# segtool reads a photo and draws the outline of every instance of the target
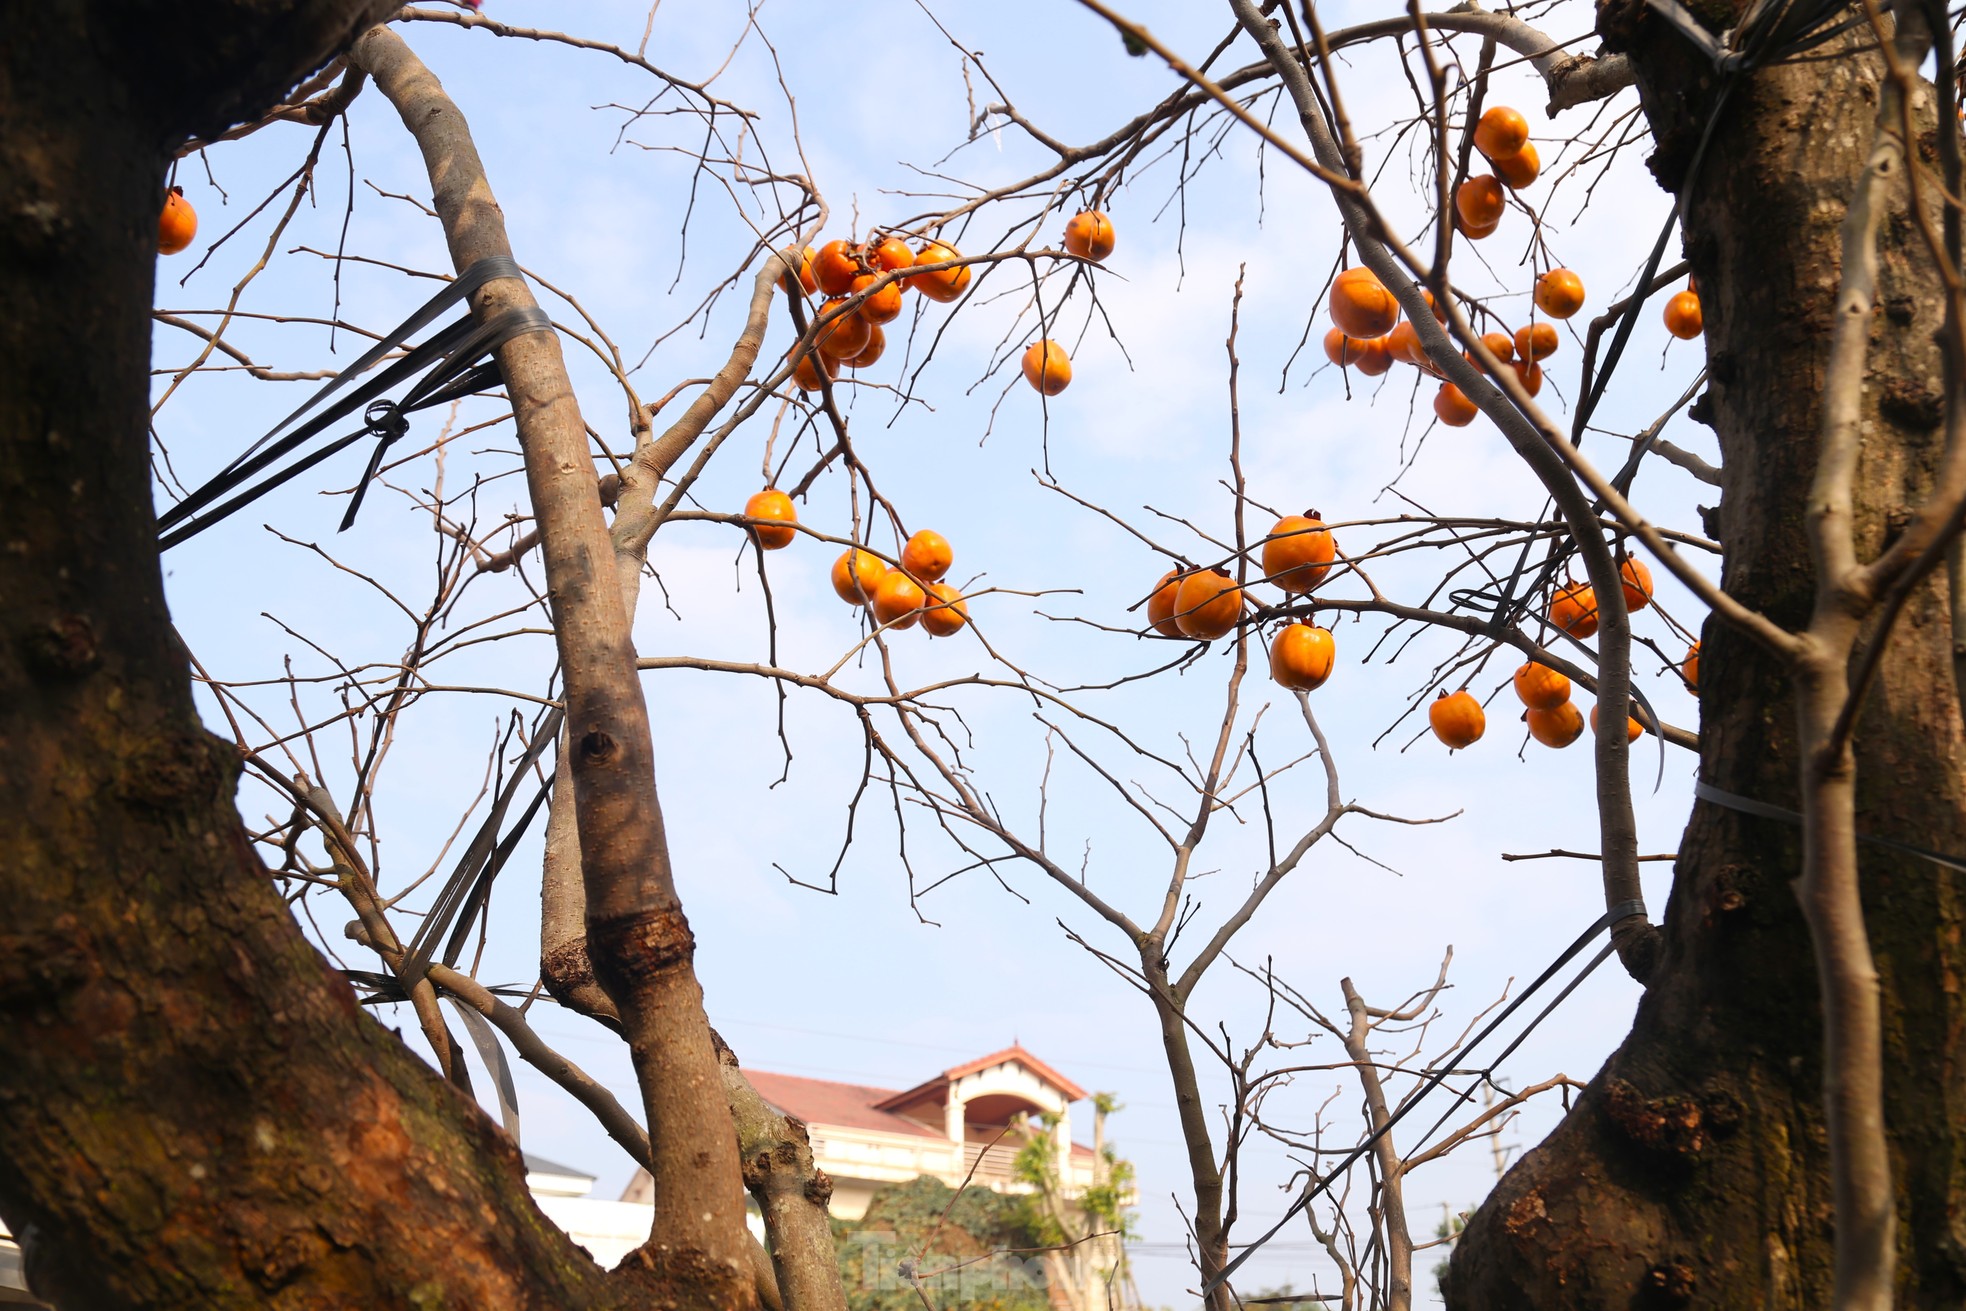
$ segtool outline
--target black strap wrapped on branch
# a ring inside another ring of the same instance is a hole
[[[553,328],[549,317],[541,308],[510,309],[481,324],[469,315],[449,325],[328,405],[327,401],[454,304],[493,279],[522,276],[515,259],[503,255],[479,260],[212,478],[159,516],[159,550],[177,545],[369,435],[378,440],[338,530],[350,527],[389,447],[408,432],[407,413],[479,393],[502,382],[496,363],[478,361],[512,337]],[[245,487],[325,429],[360,410],[364,425]],[[421,373],[399,402],[382,395]]]

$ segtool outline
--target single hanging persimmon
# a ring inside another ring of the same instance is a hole
[[[1072,379],[1071,363],[1063,347],[1051,339],[1035,342],[1024,352],[1021,364],[1023,375],[1032,387],[1047,396],[1056,396],[1066,389]]]
[[[912,534],[904,545],[900,557],[902,568],[923,583],[936,582],[945,576],[953,561],[952,547],[944,536],[932,530],[924,529]]]
[[[1628,718],[1627,733],[1628,742],[1635,742],[1643,733],[1643,727],[1636,718]],[[1598,731],[1599,718],[1597,705],[1593,705],[1589,717],[1589,725],[1594,735]]]
[[[843,361],[859,355],[870,344],[872,325],[857,313],[846,309],[848,302],[842,296],[824,301],[820,311],[820,318],[838,314],[818,330],[814,343],[820,352],[836,361]]]
[[[1384,338],[1390,358],[1425,368],[1430,367],[1418,334],[1410,320],[1400,320]]]
[[[1360,348],[1360,353],[1353,366],[1361,373],[1370,377],[1378,377],[1390,370],[1394,361],[1389,345],[1389,339],[1383,336],[1361,340],[1353,339]]]
[[[900,316],[903,306],[902,283],[896,280],[874,290],[860,303],[858,314],[871,325],[881,325],[892,321]],[[873,286],[879,280],[875,274],[861,274],[853,280],[850,291],[858,294]]]
[[[1501,179],[1510,189],[1519,191],[1533,184],[1540,174],[1540,158],[1534,143],[1525,141],[1521,149],[1513,155],[1491,161]]]
[[[1703,334],[1703,316],[1700,300],[1696,292],[1688,289],[1677,293],[1668,300],[1664,309],[1664,323],[1670,333],[1680,340],[1691,340]]]
[[[1286,689],[1307,691],[1316,690],[1328,679],[1335,661],[1335,644],[1332,634],[1324,628],[1302,623],[1292,623],[1283,628],[1272,640],[1270,661],[1273,680]]]
[[[890,571],[885,562],[870,553],[858,548],[850,548],[835,561],[831,571],[831,581],[836,594],[851,605],[859,606],[867,603],[883,579]]]
[[[1653,581],[1650,569],[1644,562],[1634,557],[1627,557],[1620,566],[1621,587],[1628,611],[1635,612],[1646,608],[1653,600]]]
[[[796,384],[802,391],[813,392],[822,390],[821,370],[827,379],[837,379],[839,366],[838,362],[816,350],[809,350],[800,357],[794,369],[793,378]]]
[[[885,332],[879,325],[869,325],[869,343],[859,354],[842,362],[845,366],[857,370],[869,367],[876,363],[884,353],[885,345]]]
[[[1558,334],[1551,323],[1535,322],[1517,330],[1514,336],[1514,344],[1517,356],[1523,359],[1539,362],[1555,353],[1559,344]]]
[[[1599,623],[1594,591],[1589,584],[1572,581],[1557,589],[1551,601],[1549,619],[1553,626],[1575,638],[1585,639],[1596,633]]]
[[[823,244],[812,263],[812,272],[819,291],[830,297],[843,296],[850,290],[853,280],[861,271],[859,260],[850,243],[841,238]]]
[[[1067,222],[1064,238],[1064,247],[1069,253],[1095,262],[1104,260],[1116,248],[1116,233],[1108,215],[1096,210],[1081,211]]]
[[[1570,269],[1560,268],[1547,271],[1538,278],[1534,291],[1534,302],[1539,309],[1556,319],[1569,319],[1582,307],[1585,299],[1585,289],[1580,276]]]
[[[1344,333],[1342,329],[1333,327],[1326,334],[1323,342],[1325,354],[1330,362],[1341,367],[1357,365],[1371,350],[1369,343],[1383,339],[1377,338],[1355,338]]]
[[[1484,225],[1472,225],[1458,211],[1454,217],[1454,226],[1456,231],[1471,240],[1483,240],[1492,235],[1499,229],[1499,217],[1494,221]]]
[[[762,549],[775,550],[789,546],[798,535],[793,525],[797,523],[796,509],[788,495],[774,488],[768,488],[751,496],[745,505],[744,514],[747,518],[772,522],[750,525],[749,531]]]
[[[1506,198],[1501,182],[1491,174],[1467,178],[1455,192],[1455,204],[1458,213],[1468,228],[1493,228],[1503,216],[1506,204]]]
[[[929,299],[943,304],[959,299],[971,281],[972,273],[969,265],[960,265],[955,267],[916,274],[907,279],[907,283]],[[915,253],[914,265],[939,264],[960,258],[959,251],[945,243],[930,241],[923,244]]]
[[[903,630],[913,627],[919,619],[921,609],[927,600],[927,594],[922,587],[900,570],[889,570],[879,581],[871,596],[870,608],[877,622],[897,630]]]
[[[1480,739],[1485,731],[1485,713],[1476,698],[1465,689],[1451,694],[1444,692],[1429,708],[1429,723],[1436,737],[1451,749],[1464,749]]]
[[[1512,682],[1519,699],[1529,709],[1549,710],[1568,701],[1572,693],[1571,680],[1566,676],[1544,665],[1531,661],[1520,666],[1513,676]]]
[[[1314,509],[1305,514],[1285,516],[1276,523],[1263,543],[1260,558],[1261,567],[1268,580],[1289,593],[1309,593],[1326,577],[1336,553],[1335,542]]]
[[[1390,332],[1398,321],[1399,311],[1396,299],[1368,267],[1354,266],[1338,274],[1331,287],[1328,304],[1332,321],[1349,336],[1367,338],[1384,335]]]
[[[1509,158],[1519,153],[1528,142],[1529,127],[1523,115],[1512,107],[1496,106],[1485,111],[1476,125],[1474,143],[1477,149],[1491,161]]]
[[[1159,634],[1169,637],[1182,637],[1183,633],[1174,618],[1178,591],[1181,576],[1179,570],[1170,570],[1159,582],[1147,601],[1147,615],[1150,626]]]
[[[927,584],[926,591],[928,599],[919,617],[923,629],[932,637],[948,637],[960,631],[968,622],[968,613],[962,593],[952,586],[940,582]]]
[[[1221,569],[1192,572],[1183,577],[1176,592],[1173,619],[1182,635],[1200,640],[1218,639],[1233,630],[1242,610],[1242,592],[1232,577]]]
[[[1331,362],[1342,367],[1354,367],[1367,376],[1380,376],[1390,368],[1393,361],[1386,337],[1358,338],[1348,336],[1340,329],[1334,327],[1327,332],[1324,341],[1325,354]]]
[[[1699,668],[1701,643],[1696,640],[1691,645],[1679,668],[1682,677],[1690,691],[1697,696],[1699,691]]]
[[[1514,359],[1514,343],[1508,334],[1492,331],[1482,334],[1481,339],[1483,346],[1501,363],[1505,365],[1512,363]]]
[[[1457,386],[1450,382],[1443,382],[1433,401],[1433,408],[1440,421],[1450,426],[1465,427],[1472,423],[1480,412],[1478,406]]]
[[[817,292],[817,285],[812,266],[816,254],[811,246],[803,247],[795,284],[808,296]],[[789,293],[793,291],[794,283],[793,275],[788,274],[780,278],[780,285]]]
[[[867,261],[876,269],[885,272],[909,268],[915,261],[915,255],[900,237],[891,235],[871,244]]]
[[[1573,703],[1565,701],[1547,710],[1528,709],[1525,718],[1531,737],[1546,746],[1559,749],[1569,746],[1581,736],[1585,726],[1583,716]]]
[[[173,186],[168,191],[159,217],[158,242],[159,252],[164,255],[173,255],[182,251],[190,245],[197,231],[197,218],[194,207],[184,196],[182,187]]]
[[[1543,384],[1543,371],[1540,365],[1533,361],[1516,360],[1511,363],[1511,368],[1530,397],[1538,395]]]

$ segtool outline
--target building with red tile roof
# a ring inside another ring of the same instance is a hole
[[[1068,1194],[1093,1184],[1093,1150],[1071,1140],[1070,1105],[1087,1097],[1085,1090],[1017,1044],[951,1068],[909,1089],[897,1090],[746,1069],[746,1076],[760,1095],[778,1111],[806,1122],[816,1162],[834,1181],[831,1211],[841,1219],[859,1219],[878,1189],[929,1175],[957,1188],[967,1180],[1001,1192],[1025,1192],[1030,1187],[1014,1176],[1013,1161],[1024,1140],[1012,1123],[1036,1123],[1042,1114],[1058,1115],[1055,1133]],[[643,1200],[647,1189],[647,1176],[638,1171],[623,1200]]]

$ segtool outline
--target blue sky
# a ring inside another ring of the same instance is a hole
[[[1117,624],[1167,566],[1130,535],[1037,484],[1044,453],[1060,482],[1182,552],[1206,551],[1175,519],[1231,534],[1225,339],[1239,269],[1242,457],[1254,501],[1339,522],[1414,512],[1533,516],[1543,497],[1488,421],[1427,433],[1432,392],[1402,365],[1377,386],[1322,370],[1320,288],[1338,249],[1339,222],[1318,185],[1238,129],[1178,198],[1170,158],[1109,199],[1120,247],[1097,276],[1103,320],[1078,296],[1062,314],[1076,380],[1047,406],[998,362],[1030,336],[1021,288],[965,304],[903,409],[888,390],[848,389],[857,448],[912,527],[933,526],[955,543],[954,577],[1047,597],[984,596],[973,609],[992,646],[1058,684],[1105,682],[1164,661],[1169,649],[1058,618]],[[823,881],[859,774],[859,730],[839,704],[794,694],[785,713],[796,756],[784,785],[772,690],[756,679],[667,670],[646,676],[663,805],[711,1016],[749,1066],[899,1087],[1014,1041],[1127,1105],[1110,1129],[1141,1175],[1139,1282],[1152,1304],[1188,1303],[1177,1199],[1187,1192],[1171,1097],[1145,1001],[1065,934],[1124,949],[1084,907],[1026,867],[956,878],[911,907],[888,801],[864,808],[834,896],[793,887],[774,866]],[[1265,962],[1330,1013],[1346,976],[1373,1002],[1393,1002],[1431,980],[1449,944],[1455,967],[1428,1050],[1541,967],[1602,910],[1594,864],[1500,861],[1501,852],[1596,849],[1589,748],[1527,749],[1505,690],[1477,747],[1451,756],[1402,714],[1453,647],[1436,635],[1366,664],[1382,623],[1338,623],[1339,671],[1313,698],[1349,799],[1384,813],[1458,817],[1426,828],[1351,819],[1288,880],[1231,950],[1246,965]],[[716,367],[738,328],[736,298],[667,338],[743,254],[756,206],[705,180],[681,243],[696,119],[622,120],[654,84],[607,57],[415,23],[400,28],[468,115],[522,263],[577,298],[633,361],[663,338],[633,380],[645,399]],[[915,3],[765,4],[746,43],[741,6],[670,0],[656,11],[648,57],[759,113],[753,132],[783,169],[796,160],[788,87],[809,172],[833,208],[825,237],[921,213],[937,172],[989,187],[1035,172],[1046,156],[1010,124],[970,141],[962,59]],[[409,629],[369,585],[265,531],[266,522],[415,599],[432,579],[430,520],[396,494],[372,495],[354,532],[334,537],[354,454],[168,556],[172,609],[191,646],[221,679],[325,671],[312,642],[350,663],[398,658]],[[1098,138],[1176,85],[1158,60],[1128,58],[1108,28],[1076,6],[1010,2],[935,9],[1025,116],[1068,143]],[[381,866],[395,889],[433,864],[478,787],[506,698],[430,696],[406,716],[377,790]],[[636,632],[643,653],[762,661],[766,637],[754,567],[731,528],[677,522],[657,538]],[[285,124],[210,154],[223,201],[195,158],[178,175],[203,217],[200,243],[160,266],[160,306],[216,309],[267,240],[263,214],[180,289],[196,257],[300,162],[310,130]],[[1594,313],[1628,286],[1669,207],[1642,167],[1643,140],[1614,157],[1585,207],[1594,163],[1546,199],[1548,256],[1583,273]],[[1139,918],[1157,909],[1169,856],[1136,815],[1060,750],[1045,806],[1050,848]],[[427,198],[421,160],[391,110],[371,88],[349,116],[355,192],[348,251],[393,265],[448,270],[436,223],[387,192]],[[224,373],[191,380],[159,415],[157,433],[188,483],[221,465],[302,398],[305,384],[260,384]],[[327,318],[335,300],[328,260],[344,220],[350,169],[338,130],[325,147],[319,187],[241,303],[254,313]],[[1211,740],[1230,657],[1221,644],[1186,670],[1083,700],[1164,755]],[[1592,1075],[1627,1025],[1638,991],[1610,963],[1509,1059],[1510,1083]],[[804,540],[769,559],[781,664],[816,672],[838,662],[860,633],[825,581],[833,552]],[[1034,827],[1046,740],[1027,700],[957,693],[976,774],[1013,822]],[[1672,344],[1648,309],[1598,422],[1629,434],[1668,408],[1699,369],[1699,344]],[[520,1067],[526,1148],[622,1184],[631,1166],[571,1101]],[[537,841],[516,857],[498,889],[481,978],[526,984],[536,975]],[[1642,851],[1674,850],[1696,761],[1646,741],[1634,755]],[[1513,323],[1526,313],[1530,222],[1517,211],[1454,274]],[[1263,826],[1221,815],[1196,860],[1202,924],[1224,913],[1263,858]],[[539,692],[552,666],[546,638],[524,635],[456,658],[448,682]],[[1416,1231],[1479,1199],[1494,1173],[1480,1144],[1409,1181]],[[340,367],[355,350],[308,326],[248,321],[228,337],[282,370]],[[345,319],[389,327],[433,289],[385,267],[346,265],[339,290]],[[702,505],[735,510],[757,486],[774,405],[730,440],[696,491]],[[1379,127],[1412,112],[1408,84],[1383,50],[1352,58],[1343,88],[1355,123]],[[541,1003],[537,1027],[633,1103],[626,1053],[600,1028]],[[1263,993],[1222,963],[1196,996],[1195,1016],[1245,1044],[1262,1031]],[[1323,1111],[1339,1139],[1355,1132],[1357,1090],[1326,1072],[1300,1076],[1270,1107],[1300,1129]],[[905,683],[991,669],[975,635],[931,643],[910,632],[890,644]],[[1388,134],[1366,138],[1386,209],[1411,238],[1425,219],[1414,159]],[[1534,73],[1518,63],[1497,73],[1489,98],[1524,110],[1548,165],[1593,109],[1546,120]],[[1196,60],[1229,29],[1226,7],[1138,3],[1129,11]],[[1283,1212],[1292,1153],[1257,1141],[1245,1154],[1244,1237]],[[1637,499],[1658,521],[1697,532],[1702,485],[1656,460],[1638,478]],[[1295,1227],[1250,1263],[1247,1288],[1330,1276],[1307,1231]],[[627,447],[621,388],[569,340],[583,412],[618,450]],[[457,443],[445,458],[447,486],[512,468],[510,424]],[[1244,696],[1270,708],[1260,749],[1274,763],[1309,749],[1294,707],[1254,672]],[[576,33],[635,47],[648,12],[638,3],[578,5]],[[1281,830],[1321,813],[1323,780],[1308,761],[1272,786]],[[1386,594],[1417,600],[1441,564],[1406,556],[1374,571]],[[804,521],[843,533],[850,507],[836,475],[799,508]],[[1566,332],[1543,399],[1564,413],[1577,387],[1578,341]],[[1676,724],[1697,723],[1693,699],[1647,664],[1640,683]],[[492,615],[524,599],[507,576],[476,583],[458,614]],[[963,863],[914,822],[909,848],[924,883]],[[567,23],[566,5],[490,0],[489,16],[528,26]],[[507,475],[481,489],[483,523],[521,505],[523,486]],[[972,249],[1037,213],[1023,203],[976,219]],[[1541,21],[1561,39],[1587,33],[1590,6],[1570,3]],[[160,326],[157,366],[187,362],[196,341]],[[1504,1141],[1533,1144],[1558,1111],[1534,1106]],[[1696,628],[1697,607],[1657,569],[1664,606]],[[1713,459],[1710,433],[1679,418],[1666,436]],[[346,910],[317,900],[323,941],[340,950]],[[1384,10],[1358,3],[1320,9],[1332,28]],[[284,729],[285,689],[262,689],[254,703]],[[1158,789],[1166,777],[1108,751],[1113,767]],[[1497,657],[1473,686],[1485,698],[1516,663]],[[438,473],[429,456],[392,476],[428,488]],[[792,340],[783,305],[774,308],[768,355]],[[1656,916],[1670,873],[1654,863],[1645,877]],[[1600,461],[1621,461],[1622,440],[1592,437]],[[346,736],[325,770],[347,788]],[[435,411],[417,420],[412,448],[441,426]],[[895,382],[898,341],[872,379]],[[928,305],[920,342],[951,313]],[[249,820],[273,808],[249,788]],[[1322,1037],[1309,1062],[1338,1059]],[[1055,244],[1064,213],[1038,227]]]

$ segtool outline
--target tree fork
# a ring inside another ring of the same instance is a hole
[[[631,1050],[647,1116],[654,1213],[651,1236],[639,1257],[677,1297],[698,1305],[743,1311],[755,1305],[738,1153],[692,959],[693,943],[674,885],[654,780],[650,729],[584,427],[555,334],[537,332],[508,340],[495,351],[512,403],[541,540],[566,695],[568,732],[591,957],[597,977],[614,1002]],[[457,269],[512,250],[464,116],[427,66],[388,28],[374,28],[358,41],[349,58],[395,106],[425,158],[438,214]],[[479,317],[536,304],[522,278],[493,279],[470,298]]]

